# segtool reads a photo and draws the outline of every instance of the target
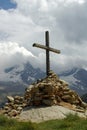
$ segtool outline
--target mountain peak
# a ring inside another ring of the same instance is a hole
[[[46,74],[38,68],[34,68],[29,62],[26,63],[13,66],[10,67],[5,69],[5,71],[0,73],[0,91],[1,93],[0,98],[2,98],[5,94],[5,96],[8,94],[6,93],[15,94],[20,93],[20,94],[24,92],[25,88],[30,84],[31,84],[36,81],[40,79],[44,79],[42,78],[46,77]],[[64,80],[69,83],[69,87],[73,90],[75,90],[79,95],[83,95],[83,94],[87,93],[87,71],[85,69],[81,68],[73,68],[73,70],[72,68],[70,72],[70,70],[66,72],[67,71],[62,72],[64,73],[58,74],[60,78]],[[3,89],[2,91],[2,87],[3,85]],[[4,100],[5,98],[5,97],[3,98]]]
[[[6,98],[8,98],[8,102],[4,107],[4,114],[6,113],[7,115],[11,117],[16,116],[21,113],[22,110],[27,107],[32,107],[34,108],[36,106],[40,107],[47,106],[55,106],[53,105],[67,107],[72,110],[77,111],[84,112],[85,114],[85,109],[87,108],[87,104],[83,102],[76,92],[73,92],[75,91],[69,89],[68,84],[68,83],[62,80],[53,72],[51,72],[46,78],[39,80],[41,81],[35,82],[28,87],[25,92],[23,97],[17,96],[13,97],[9,96]]]

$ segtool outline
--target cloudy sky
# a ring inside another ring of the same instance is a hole
[[[83,67],[87,69],[87,57],[86,59],[87,53],[87,1],[85,0],[0,0],[0,71],[2,71],[5,67],[10,66],[17,64],[22,64],[23,62],[30,61],[30,62],[33,66],[43,68],[41,69],[45,70],[45,51],[37,48],[33,48],[32,45],[34,42],[42,44],[46,44],[45,43],[44,33],[47,29],[50,33],[50,46],[51,46],[57,49],[61,50],[61,54],[56,55],[58,54],[51,53],[51,68],[55,71],[61,71],[73,68],[74,67]]]

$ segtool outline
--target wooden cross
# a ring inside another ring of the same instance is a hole
[[[50,70],[50,61],[49,52],[51,51],[59,54],[60,52],[61,51],[50,47],[49,44],[49,32],[47,30],[45,33],[45,39],[46,45],[45,46],[43,45],[37,44],[39,43],[35,43],[34,42],[33,47],[37,47],[43,49],[47,50],[46,51],[46,73],[48,77]]]

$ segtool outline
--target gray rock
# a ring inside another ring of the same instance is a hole
[[[8,102],[14,102],[14,98],[11,96],[7,96]]]

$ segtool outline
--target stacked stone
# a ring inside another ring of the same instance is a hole
[[[82,102],[81,98],[79,97],[77,93],[72,90],[69,89],[68,84],[68,83],[60,79],[59,78],[55,73],[51,72],[50,72],[49,76],[46,78],[40,81],[39,82],[29,86],[26,91],[24,97],[25,100],[27,105],[32,106],[36,106],[45,105],[50,106],[54,105],[58,105],[64,102],[69,103],[79,108],[85,108],[86,106],[86,104]]]
[[[24,102],[24,98],[19,96],[11,97],[13,96],[7,96],[8,101],[9,102],[5,104],[4,109],[4,114],[5,114],[11,117],[16,116],[21,113],[21,112],[25,106]]]
[[[11,117],[14,116],[18,116],[16,115],[20,114],[23,109],[24,108],[28,106],[48,106],[57,105],[61,105],[65,107],[67,107],[67,105],[70,109],[74,109],[74,110],[78,109],[82,111],[84,111],[87,106],[81,99],[78,95],[77,93],[72,90],[69,89],[68,84],[68,83],[60,79],[59,78],[55,73],[51,72],[50,72],[49,76],[44,79],[40,80],[33,84],[28,87],[25,91],[25,93],[23,97],[17,96],[13,97],[9,96],[7,97],[8,99],[8,104],[7,102],[4,108],[4,113]]]

